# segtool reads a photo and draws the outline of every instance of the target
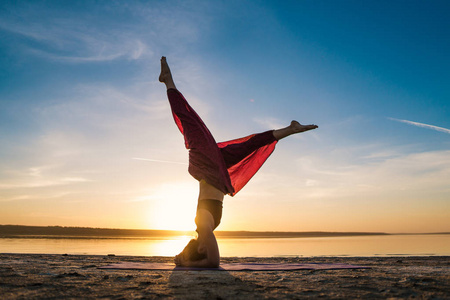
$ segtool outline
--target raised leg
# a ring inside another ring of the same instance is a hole
[[[172,89],[170,88],[176,89],[176,87],[174,83],[170,69],[167,63],[166,57],[163,56],[161,59],[161,72],[159,77],[159,81],[165,84],[167,89]]]
[[[293,120],[290,125],[284,128],[276,130],[273,131],[273,134],[276,139],[279,140],[293,134],[299,133],[318,128],[318,126],[313,124],[309,125],[303,125],[298,122],[294,120]]]
[[[192,107],[188,103],[181,93],[176,89],[170,74],[165,67],[166,65],[162,59],[162,74],[161,79],[166,85],[168,89],[167,93],[173,116],[176,124],[184,137],[186,149],[190,149],[189,154],[189,173],[199,181],[204,180],[223,194],[233,193],[233,189],[225,165],[219,162],[223,161],[222,155],[212,135],[204,123]],[[219,199],[217,198],[210,197],[214,199]]]
[[[273,130],[272,130],[261,133],[258,133],[250,136],[235,140],[226,142],[218,143],[218,145],[222,153],[225,163],[228,168],[240,162],[246,157],[257,150],[272,143],[277,142],[273,134]]]

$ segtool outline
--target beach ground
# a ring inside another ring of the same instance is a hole
[[[450,257],[336,257],[254,258],[222,258],[222,263],[245,262],[272,263],[344,263],[372,267],[368,269],[332,270],[266,271],[159,271],[113,270],[97,269],[101,266],[125,261],[142,262],[171,262],[172,258],[166,257],[93,256],[86,255],[0,254],[0,299],[149,299],[164,298],[187,299],[281,299],[323,298],[340,299],[363,298],[391,298],[450,299]]]

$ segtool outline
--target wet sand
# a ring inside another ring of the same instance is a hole
[[[167,257],[95,256],[85,255],[0,254],[0,299],[150,299],[163,298],[186,299],[286,299],[319,298],[341,299],[362,298],[389,298],[450,299],[450,257],[338,257],[288,258],[222,258],[223,263],[247,262],[270,263],[341,263],[368,266],[372,269],[331,270],[267,271],[156,271],[114,270],[97,269],[101,266],[125,261],[140,262],[171,262],[173,258]]]

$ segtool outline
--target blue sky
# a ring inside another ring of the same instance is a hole
[[[3,1],[0,5],[0,132],[0,224],[17,224],[174,229],[192,228],[198,185],[186,172],[187,155],[181,137],[171,117],[163,85],[157,82],[160,56],[167,55],[178,88],[200,114],[218,141],[226,140],[286,125],[293,119],[319,125],[319,129],[281,141],[273,155],[245,189],[233,198],[226,198],[222,230],[301,230],[415,232],[450,231],[450,135],[449,100],[450,4],[445,1],[226,1]],[[172,207],[179,207],[180,213],[175,213]]]

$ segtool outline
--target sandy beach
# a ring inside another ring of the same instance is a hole
[[[333,257],[291,258],[223,258],[222,263],[248,262],[269,263],[342,263],[367,266],[371,269],[333,270],[265,271],[160,271],[114,270],[97,269],[98,267],[120,262],[172,262],[170,257],[93,256],[85,255],[0,254],[0,299],[146,299],[164,298],[183,299],[282,299],[321,298],[341,299],[358,298],[393,298],[450,299],[450,257]]]

